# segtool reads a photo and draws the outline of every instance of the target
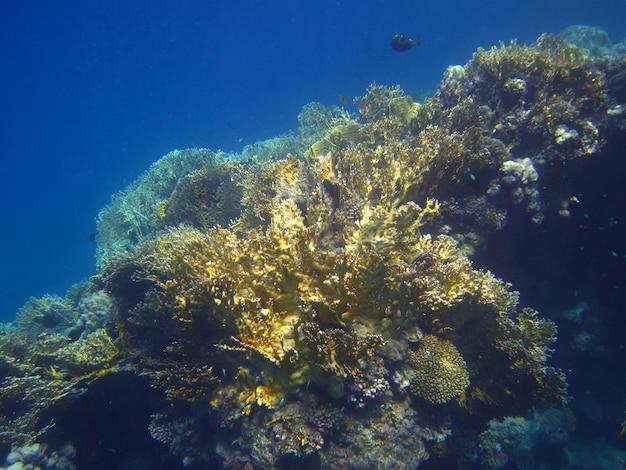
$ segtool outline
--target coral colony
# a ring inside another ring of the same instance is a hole
[[[7,464],[18,465],[41,461],[44,468],[71,468],[81,443],[57,442],[60,417],[85,405],[80,398],[107,380],[123,394],[126,381],[143,380],[153,389],[147,432],[184,466],[211,465],[232,469],[273,469],[288,460],[330,469],[413,469],[432,455],[443,453],[490,468],[501,468],[521,456],[511,440],[542,438],[533,420],[545,419],[564,433],[568,426],[566,376],[548,362],[556,339],[556,325],[520,302],[511,285],[472,263],[472,255],[505,224],[539,224],[552,217],[565,217],[575,198],[562,176],[604,147],[608,129],[624,128],[624,110],[608,89],[624,87],[626,62],[613,56],[594,58],[556,36],[544,35],[531,47],[514,43],[476,52],[467,65],[450,67],[433,97],[419,104],[400,89],[373,85],[356,101],[357,115],[311,103],[301,111],[299,132],[256,144],[235,157],[205,150],[174,151],[160,160],[98,215],[98,273],[93,279],[72,289],[66,297],[32,298],[0,336],[0,361],[3,381],[0,393],[0,438],[11,452]]]

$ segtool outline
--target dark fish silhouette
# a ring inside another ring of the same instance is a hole
[[[400,34],[397,34],[392,37],[390,44],[393,49],[398,52],[404,52],[413,47],[414,46],[419,46],[420,42],[419,38],[412,39]]]

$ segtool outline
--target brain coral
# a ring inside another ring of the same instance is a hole
[[[469,384],[469,379],[465,361],[455,346],[450,342],[427,334],[423,339],[418,349],[409,353],[409,363],[412,368],[413,377],[411,381],[411,389],[417,395],[433,403],[444,403],[462,394]]]

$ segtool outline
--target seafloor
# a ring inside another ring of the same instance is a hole
[[[116,195],[98,216],[98,275],[71,288],[65,297],[31,298],[0,334],[0,440],[8,469],[160,469],[181,468],[269,469],[284,468],[365,469],[460,468],[517,469],[614,469],[626,463],[623,316],[625,247],[626,44],[613,44],[601,30],[575,26],[559,36],[543,35],[530,47],[514,43],[476,52],[467,65],[448,67],[434,96],[419,104],[400,89],[373,85],[356,101],[357,114],[311,102],[301,110],[298,130],[248,147],[234,155],[200,149],[174,151],[154,163],[135,183]]]

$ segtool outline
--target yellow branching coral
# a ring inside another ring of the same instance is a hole
[[[433,240],[429,235],[421,237],[417,244],[418,253],[415,258],[416,267],[421,268],[420,276],[414,281],[419,291],[420,305],[433,311],[452,306],[465,300],[470,300],[474,303],[494,306],[496,311],[509,312],[513,310],[517,303],[517,294],[509,291],[508,285],[497,279],[490,273],[473,269],[470,260],[460,252],[453,240],[445,236],[440,236]]]
[[[104,329],[100,329],[80,339],[69,344],[65,347],[58,350],[55,355],[56,355],[57,368],[62,367],[70,370],[75,374],[101,373],[112,367],[119,353],[118,349],[109,335]]]
[[[518,297],[489,273],[476,270],[448,236],[432,237],[421,232],[424,226],[439,217],[440,204],[431,198],[419,204],[411,198],[410,168],[414,157],[403,145],[376,150],[352,149],[303,162],[292,159],[271,163],[274,190],[255,200],[267,220],[244,231],[236,224],[230,229],[215,228],[204,232],[186,227],[173,228],[142,244],[126,261],[111,264],[101,275],[113,293],[127,291],[129,282],[144,293],[120,321],[122,338],[137,346],[141,355],[152,355],[153,377],[167,377],[171,358],[161,352],[172,344],[180,345],[188,353],[180,358],[196,356],[180,370],[193,369],[205,365],[238,363],[237,354],[245,357],[259,377],[249,382],[291,387],[303,382],[302,376],[321,377],[314,369],[342,379],[357,374],[364,363],[389,343],[402,341],[402,330],[420,325],[433,334],[451,334],[464,323],[465,317],[448,313],[456,306],[465,303],[475,310],[481,306],[505,317],[514,311]],[[170,396],[189,397],[184,382],[174,386],[164,386]],[[210,380],[202,382],[195,395],[209,396],[215,387]],[[291,192],[302,195],[307,187],[310,194],[304,200],[288,196]],[[496,320],[486,321],[491,329]],[[329,205],[327,197],[336,198]]]
[[[444,403],[464,393],[469,384],[469,378],[466,363],[456,347],[450,342],[431,335],[426,335],[422,339],[418,349],[409,353],[408,362],[411,368],[411,390],[417,395],[433,403]]]
[[[171,361],[160,365],[157,371],[152,374],[153,383],[158,387],[164,390],[168,399],[172,400],[183,400],[191,402],[208,402],[215,387],[219,383],[219,379],[214,375],[212,367],[205,365],[194,366],[186,364],[182,361],[175,362]]]
[[[242,167],[238,177],[240,185],[243,191],[241,203],[243,210],[242,216],[236,221],[235,230],[243,232],[263,224],[268,224],[271,219],[271,208],[276,200],[299,197],[300,189],[297,184],[300,179],[301,164],[295,157],[289,156],[282,160],[252,166],[248,168]]]
[[[42,419],[55,406],[83,394],[89,384],[102,377],[118,370],[117,360],[119,351],[105,330],[98,330],[75,341],[56,334],[43,334],[36,340],[15,332],[0,333],[0,363],[3,369],[0,386],[0,412],[14,406],[15,401],[20,404],[19,410],[6,415],[0,415],[0,440],[15,445],[24,445],[34,442],[50,430],[53,424],[49,417]]]
[[[275,407],[275,405],[279,403],[282,397],[281,393],[275,389],[266,385],[259,385],[250,389],[244,389],[239,396],[239,401],[244,404],[242,413],[248,415],[251,413],[254,405],[271,409]]]
[[[361,366],[360,362],[372,356],[385,343],[381,336],[371,335],[360,337],[347,333],[340,329],[334,328],[323,330],[311,322],[305,322],[297,326],[298,343],[313,359],[311,366],[318,367],[331,372],[341,377],[345,377],[355,374]]]
[[[513,360],[514,366],[522,370],[531,370],[538,381],[542,380],[546,373],[546,360],[552,352],[551,347],[556,340],[556,325],[551,321],[539,318],[537,312],[529,308],[523,308],[516,318],[502,317],[498,318],[507,334],[498,340],[498,347],[507,353]]]
[[[293,336],[293,324],[296,320],[296,316],[287,316],[283,319],[280,314],[276,314],[265,308],[261,308],[256,312],[245,312],[237,323],[238,327],[238,334],[232,338],[237,344],[255,351],[270,361],[276,364],[281,362],[289,351],[293,350],[294,345]]]

